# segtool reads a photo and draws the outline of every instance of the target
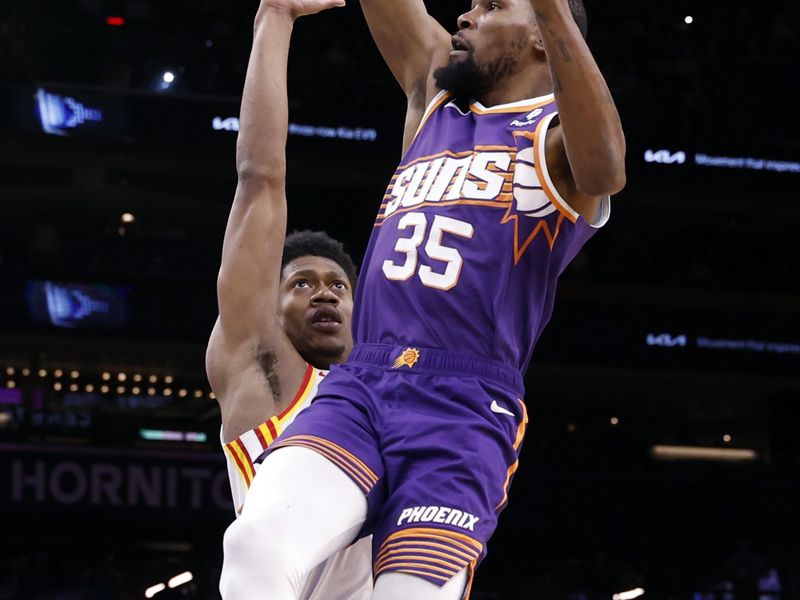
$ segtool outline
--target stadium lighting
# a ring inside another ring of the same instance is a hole
[[[166,69],[155,74],[151,84],[151,87],[158,92],[169,92],[175,87],[179,85],[178,75],[183,72],[183,67],[179,67],[174,69]]]
[[[140,429],[140,437],[145,440],[150,441],[183,441],[184,437],[184,433],[179,431],[144,429]]]
[[[687,15],[684,20],[684,22],[688,25],[692,24],[694,20],[692,15]]]
[[[723,441],[726,443],[730,443],[732,440],[732,436],[728,434],[724,434],[726,435],[723,435]]]
[[[610,423],[613,427],[614,426],[618,425],[620,421],[618,417],[613,417],[610,419]]]
[[[758,458],[758,454],[755,450],[749,449],[720,448],[710,447],[675,446],[667,445],[657,445],[652,447],[651,451],[654,458],[664,460],[697,460],[731,462],[753,462]]]
[[[8,389],[12,389],[16,388],[16,384],[15,381],[11,380],[9,380],[6,382],[6,386]]]
[[[79,378],[80,374],[79,371],[75,370],[73,370],[70,372],[70,376],[72,379],[76,379]]]
[[[9,366],[6,370],[7,375],[12,376],[14,375],[15,371],[13,367]]]
[[[132,213],[126,212],[121,215],[121,222],[126,224],[130,224],[134,222],[135,221],[135,217]]]
[[[636,588],[631,590],[619,593],[613,594],[612,600],[633,600],[645,594],[645,590],[642,588]]]
[[[149,599],[154,597],[157,594],[167,588],[164,583],[159,583],[150,587],[145,590],[145,597]]]
[[[26,368],[23,368],[22,370],[22,374],[25,378],[26,377],[30,375],[30,369]]]
[[[168,587],[172,589],[179,586],[189,582],[193,580],[193,576],[191,572],[187,571],[182,573],[171,578],[168,582]]]
[[[140,438],[148,441],[171,442],[188,442],[203,443],[207,442],[208,438],[207,434],[202,432],[148,429],[139,429]]]

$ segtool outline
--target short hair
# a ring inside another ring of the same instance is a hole
[[[588,19],[583,0],[568,0],[568,4],[572,15],[584,39],[587,39],[588,29]]]
[[[288,263],[297,258],[305,256],[317,256],[329,259],[338,264],[346,274],[353,290],[357,282],[357,269],[351,256],[346,252],[342,243],[332,238],[324,232],[320,231],[303,230],[293,232],[286,237],[284,245],[281,267],[282,270]]]

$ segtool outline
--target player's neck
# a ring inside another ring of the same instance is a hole
[[[477,98],[484,106],[491,107],[515,102],[526,99],[539,97],[553,92],[553,87],[550,76],[549,68],[546,63],[536,63],[522,70],[509,75],[495,85],[493,89],[482,98]]]

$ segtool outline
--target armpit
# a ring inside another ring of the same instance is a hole
[[[271,351],[267,351],[259,354],[257,357],[257,363],[261,371],[264,376],[270,393],[277,404],[280,400],[280,392],[279,381],[277,373],[277,365],[278,361],[275,352]]]

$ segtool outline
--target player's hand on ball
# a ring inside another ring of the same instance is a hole
[[[345,6],[345,0],[262,0],[262,6],[264,7],[287,12],[295,19],[303,16],[315,14],[328,9]]]

